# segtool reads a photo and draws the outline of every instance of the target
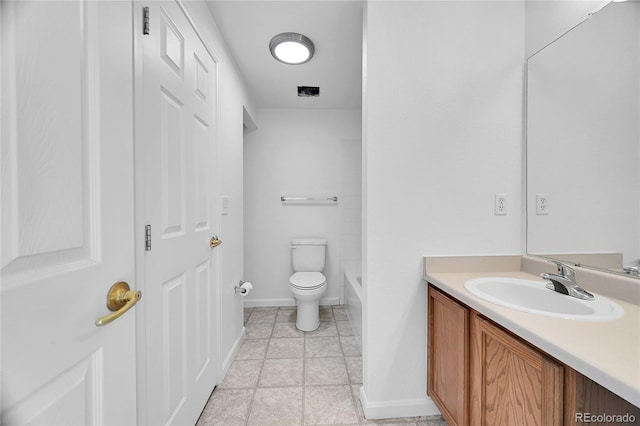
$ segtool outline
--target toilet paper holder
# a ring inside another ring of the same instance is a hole
[[[245,285],[245,281],[241,280],[240,280],[238,285],[234,286],[234,290],[235,294],[239,294],[238,293],[242,294],[246,294],[248,291],[248,289],[246,288],[241,287],[244,283]]]

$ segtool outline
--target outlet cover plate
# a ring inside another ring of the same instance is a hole
[[[497,215],[507,215],[507,198],[506,194],[495,194],[494,201],[494,214]]]
[[[536,194],[536,215],[548,215],[549,213],[549,196],[548,194],[544,194],[538,193],[540,194]]]

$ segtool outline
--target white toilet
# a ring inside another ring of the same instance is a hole
[[[327,287],[326,279],[322,272],[325,265],[325,252],[327,243],[326,239],[318,238],[300,238],[291,240],[292,262],[294,273],[289,280],[292,291],[297,302],[297,316],[296,327],[303,331],[311,331],[317,329],[319,325],[319,302]]]

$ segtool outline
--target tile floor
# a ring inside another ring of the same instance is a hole
[[[344,306],[333,306],[320,308],[321,327],[311,332],[303,332],[295,328],[296,307],[252,308],[245,309],[245,338],[222,384],[215,389],[196,426],[221,425],[227,426],[240,425],[344,425],[383,424],[423,426],[447,426],[441,417],[404,418],[369,421],[364,418],[358,395],[362,380],[362,359],[360,350]]]

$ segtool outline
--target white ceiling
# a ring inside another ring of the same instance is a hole
[[[354,0],[323,0],[319,1],[299,0],[274,1],[266,0],[251,1],[239,0],[229,0],[223,1],[205,0],[234,58],[258,108],[296,108],[356,109],[361,107],[362,43],[362,2]],[[286,65],[275,60],[270,54],[269,43],[272,37],[283,32],[296,32],[308,36],[315,44],[315,54],[312,60],[303,65]],[[296,95],[299,86],[320,86],[320,98],[301,98]]]

